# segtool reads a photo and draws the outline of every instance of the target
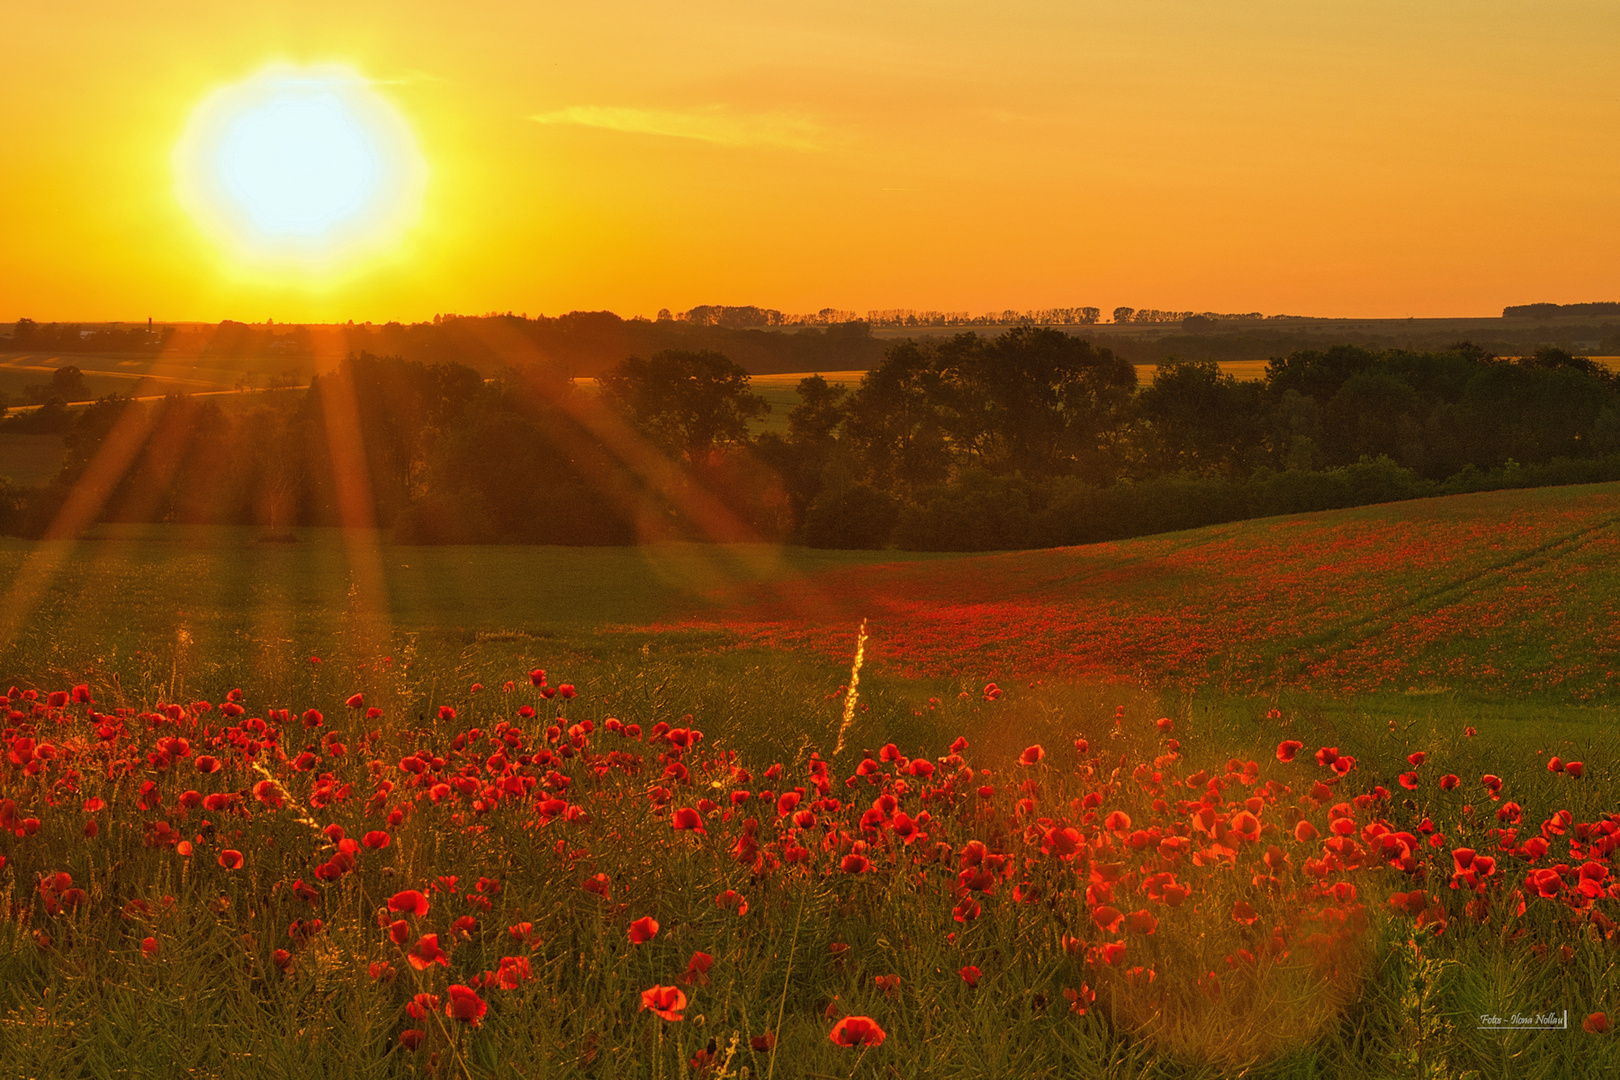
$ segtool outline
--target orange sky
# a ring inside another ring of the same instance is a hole
[[[1614,252],[1620,248],[1620,100],[1612,76],[1620,6],[1610,2],[1199,0],[795,3],[497,2],[259,3],[0,0],[6,28],[0,112],[0,319],[419,320],[440,312],[615,310],[627,316],[708,303],[757,304],[789,311],[907,307],[975,310],[1082,305],[1359,316],[1496,314],[1505,303],[1620,299]],[[336,280],[248,272],[202,233],[177,202],[170,155],[194,105],[212,90],[277,62],[352,64],[414,127],[429,171],[421,221],[387,259]]]

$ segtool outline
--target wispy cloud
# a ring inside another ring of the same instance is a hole
[[[690,110],[666,110],[603,106],[574,106],[529,117],[538,123],[583,126],[620,132],[696,140],[729,147],[773,147],[802,151],[824,150],[824,128],[806,116],[786,113],[739,114],[720,104]]]

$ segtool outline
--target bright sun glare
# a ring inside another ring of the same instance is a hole
[[[403,117],[357,71],[337,65],[302,68],[279,64],[209,95],[196,107],[174,153],[178,197],[210,237],[246,264],[334,270],[394,248],[419,215],[427,171],[412,132]]]

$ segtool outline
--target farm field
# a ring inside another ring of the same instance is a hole
[[[16,1075],[451,1076],[1605,1076],[1620,1067],[1606,1024],[1616,1013],[1614,712],[1619,484],[1493,493],[1258,521],[1087,548],[973,557],[674,545],[647,549],[403,548],[315,529],[293,543],[262,543],[251,530],[103,527],[73,544],[0,543],[9,721],[0,750],[0,1039]],[[861,620],[869,634],[853,700],[850,667]]]
[[[1243,694],[1281,686],[1339,694],[1380,689],[1412,694],[1537,694],[1557,700],[1613,700],[1620,657],[1620,486],[1610,484],[1477,494],[1251,521],[1117,543],[950,560],[832,568],[802,580],[754,585],[734,607],[690,616],[687,627],[723,627],[755,642],[840,655],[853,622],[871,619],[876,659],[906,674],[986,674],[1006,678],[1049,676],[1136,680],[1151,685],[1211,686]]]
[[[0,353],[0,389],[17,402],[25,386],[46,383],[54,369],[71,366],[80,368],[91,391],[98,396],[114,393],[136,396],[233,391],[241,384],[255,389],[270,386],[277,375],[290,372],[307,384],[309,363],[275,358],[237,360],[109,354]]]

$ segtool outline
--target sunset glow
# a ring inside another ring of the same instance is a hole
[[[215,91],[199,104],[174,152],[177,195],[200,227],[232,255],[248,264],[327,269],[389,249],[419,215],[426,168],[405,120],[353,70],[333,65],[304,69],[277,64],[246,80]]]
[[[899,308],[982,311],[1077,305],[1366,317],[1493,315],[1509,304],[1610,299],[1620,222],[1612,198],[1620,104],[1606,82],[1620,8],[1575,2],[1475,4],[1102,3],[745,5],[718,1],[674,8],[622,0],[567,11],[491,0],[451,7],[409,0],[379,10],[293,0],[225,6],[185,0],[158,9],[88,0],[69,17],[49,5],[14,5],[8,16],[7,114],[11,158],[0,174],[0,320],[423,320],[442,312],[612,310],[629,317],[708,304],[755,304],[788,312]],[[336,153],[285,191],[265,191],[294,113]],[[306,82],[336,72],[332,108]],[[175,145],[188,130],[193,149],[176,178]]]

